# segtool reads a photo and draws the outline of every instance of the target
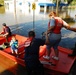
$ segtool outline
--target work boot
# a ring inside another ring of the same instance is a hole
[[[43,56],[44,59],[50,60],[50,57],[46,55],[47,56]]]

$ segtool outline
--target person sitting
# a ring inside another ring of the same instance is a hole
[[[6,38],[6,42],[8,42],[8,37],[12,35],[10,28],[6,25],[6,23],[1,24],[3,25],[3,29],[1,33],[0,32],[0,37],[5,37]]]
[[[10,43],[12,54],[14,54],[15,53],[18,58],[18,39],[17,41],[15,36],[12,36],[12,39]]]

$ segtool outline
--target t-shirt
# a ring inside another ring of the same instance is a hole
[[[26,47],[25,50],[25,63],[30,67],[35,67],[40,63],[39,60],[39,48],[40,46],[45,44],[45,41],[44,40],[35,38],[31,43],[30,46]]]
[[[56,19],[52,18],[50,20],[50,26],[55,26],[55,20]]]

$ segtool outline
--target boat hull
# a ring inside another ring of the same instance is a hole
[[[47,65],[46,63],[44,64],[43,65],[45,69],[45,73],[47,74],[54,75],[65,75],[69,74],[70,71],[72,67],[74,62],[75,62],[75,57],[71,58],[73,57],[68,57],[68,54],[72,53],[72,50],[70,50],[66,48],[60,47],[61,46],[58,47],[59,51],[59,61],[57,61],[51,58],[52,59],[48,60],[43,59],[43,55],[47,54],[46,53],[46,45],[40,47],[40,53],[39,51],[40,59],[39,57],[40,61],[44,61],[49,63]],[[17,69],[18,71],[18,65],[20,65],[24,67],[26,66],[24,60],[24,54],[26,53],[24,53],[18,57],[18,58],[12,55],[11,56],[11,52],[10,48],[7,48],[2,51],[0,49],[0,62],[1,60],[0,64],[6,69],[9,70],[15,74],[16,72]],[[15,35],[17,39],[19,42],[19,46],[23,44],[24,42],[25,40],[26,42],[27,37],[24,37],[19,35]],[[50,49],[51,51],[50,57],[52,57],[54,54],[55,56],[53,48]],[[20,49],[19,47],[19,52],[22,52],[23,51],[25,47],[21,47]],[[0,44],[4,42],[5,42],[5,38],[1,39],[3,38],[0,38],[1,43]],[[11,36],[9,39],[10,42],[11,38]],[[6,63],[5,61],[6,58]]]

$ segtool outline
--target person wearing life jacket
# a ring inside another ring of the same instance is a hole
[[[27,42],[26,40],[25,42],[25,46],[24,44],[25,48],[25,57],[24,58],[27,71],[28,75],[44,75],[43,65],[41,63],[39,59],[39,50],[40,46],[45,44],[45,41],[44,40],[39,38],[35,38],[35,32],[33,31],[29,31],[28,36]]]
[[[52,59],[59,60],[59,53],[58,46],[61,40],[61,30],[63,27],[69,30],[75,31],[76,33],[76,28],[71,27],[63,20],[59,17],[57,17],[55,12],[51,12],[49,15],[50,21],[48,24],[48,30],[44,33],[46,33],[46,44],[47,44],[46,47],[47,47],[46,54],[46,55],[42,57],[45,59],[50,59],[50,57],[51,49],[50,51],[51,47],[53,47],[55,54],[56,55],[51,57],[54,58]],[[47,43],[48,42],[49,40],[49,43]],[[48,34],[49,34],[49,35],[48,36]]]
[[[6,23],[1,24],[3,25],[3,29],[1,33],[0,32],[0,37],[5,37],[6,38],[6,42],[8,42],[8,37],[12,35],[10,34],[12,34],[10,29],[6,24]]]

